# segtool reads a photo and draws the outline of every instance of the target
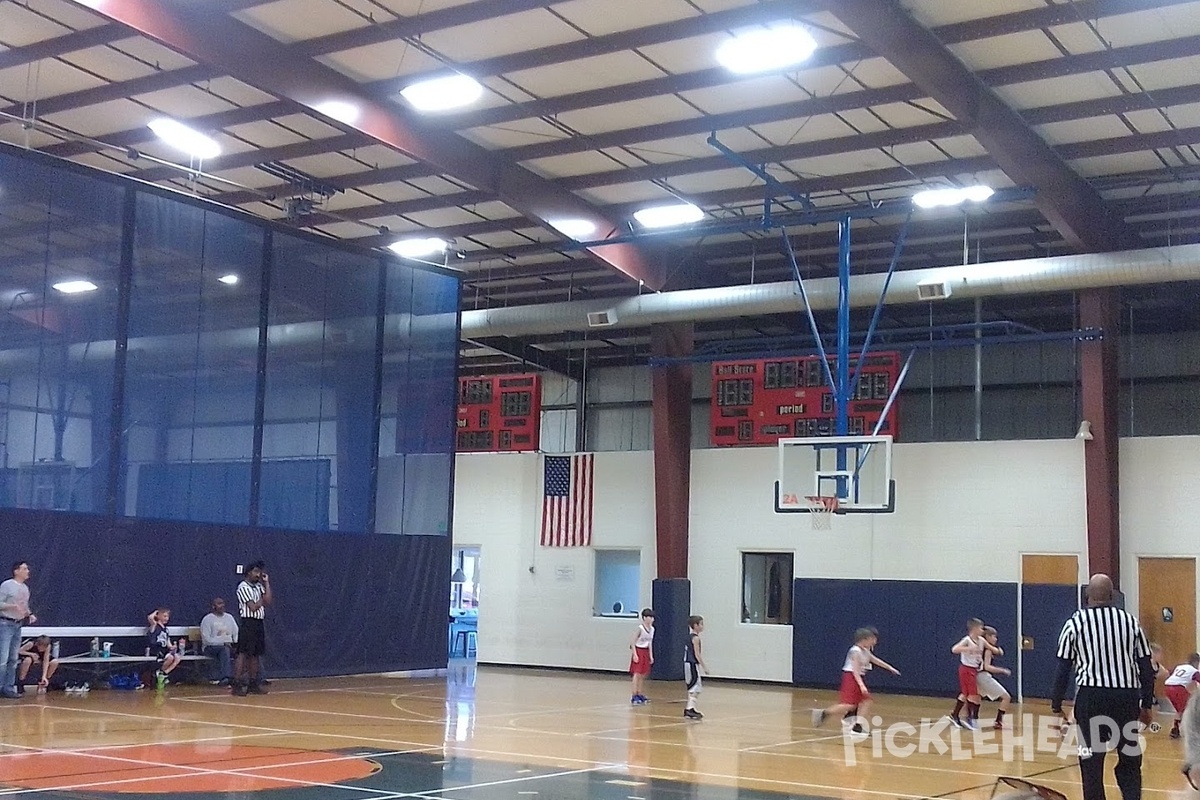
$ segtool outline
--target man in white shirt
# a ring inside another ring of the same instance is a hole
[[[210,683],[220,685],[229,685],[233,677],[232,659],[233,647],[238,638],[238,626],[233,616],[226,613],[224,600],[216,597],[212,602],[212,611],[203,618],[200,625],[203,653],[214,660],[210,669]]]
[[[24,560],[12,564],[12,578],[0,583],[0,696],[11,699],[20,697],[15,687],[22,627],[25,623],[32,624],[36,622],[36,616],[30,612],[30,593],[26,584],[31,571]]]

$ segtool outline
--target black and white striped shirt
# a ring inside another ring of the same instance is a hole
[[[261,606],[254,610],[250,610],[249,603],[260,603],[264,592],[262,583],[251,583],[247,581],[242,581],[237,588],[237,597],[239,605],[239,614],[241,618],[265,619],[265,607]]]
[[[1126,689],[1142,689],[1137,659],[1150,657],[1149,645],[1145,634],[1136,618],[1126,611],[1109,606],[1098,606],[1079,610],[1065,624],[1060,635],[1057,657],[1072,662],[1077,686],[1084,687]]]

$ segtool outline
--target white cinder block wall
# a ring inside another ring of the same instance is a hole
[[[1122,439],[1120,447],[1121,470],[1120,507],[1122,548],[1121,583],[1129,609],[1137,610],[1139,587],[1138,562],[1139,556],[1200,558],[1200,466],[1200,436],[1171,436]]]
[[[899,506],[896,514],[837,518],[832,532],[813,532],[807,516],[774,514],[770,497],[776,469],[775,448],[694,450],[692,463],[690,549],[692,610],[706,617],[706,646],[714,675],[778,681],[791,679],[791,628],[740,623],[742,551],[794,551],[796,577],[968,581],[1018,581],[1021,552],[1085,553],[1083,443],[1073,439],[1010,442],[942,443],[897,445],[894,452]],[[478,655],[485,662],[621,670],[627,667],[627,641],[635,624],[627,619],[593,618],[593,551],[538,547],[540,463],[536,455],[459,455],[457,460],[454,531],[458,546],[481,546],[482,595]],[[594,546],[642,549],[642,604],[649,604],[654,570],[653,456],[649,451],[597,453]]]
[[[627,642],[637,624],[629,619],[593,617],[594,551],[588,548],[543,548],[538,545],[541,500],[540,461],[536,454],[469,454],[456,457],[454,534],[456,546],[480,546],[481,596],[477,656],[485,662],[618,670],[628,668]],[[596,548],[641,548],[642,604],[649,604],[655,568],[652,458],[649,452],[606,452],[596,456],[593,543]]]

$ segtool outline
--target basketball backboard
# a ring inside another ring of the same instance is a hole
[[[816,496],[837,498],[835,514],[890,513],[895,509],[895,487],[892,475],[892,436],[878,436],[836,436],[780,439],[778,443],[778,473],[775,488],[774,504],[776,513],[811,513],[812,505],[806,498]]]

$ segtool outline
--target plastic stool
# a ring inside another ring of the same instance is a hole
[[[470,653],[476,650],[476,642],[477,630],[466,629],[457,631],[452,649],[452,655],[458,653],[461,644],[462,653],[464,658],[468,657]]]

